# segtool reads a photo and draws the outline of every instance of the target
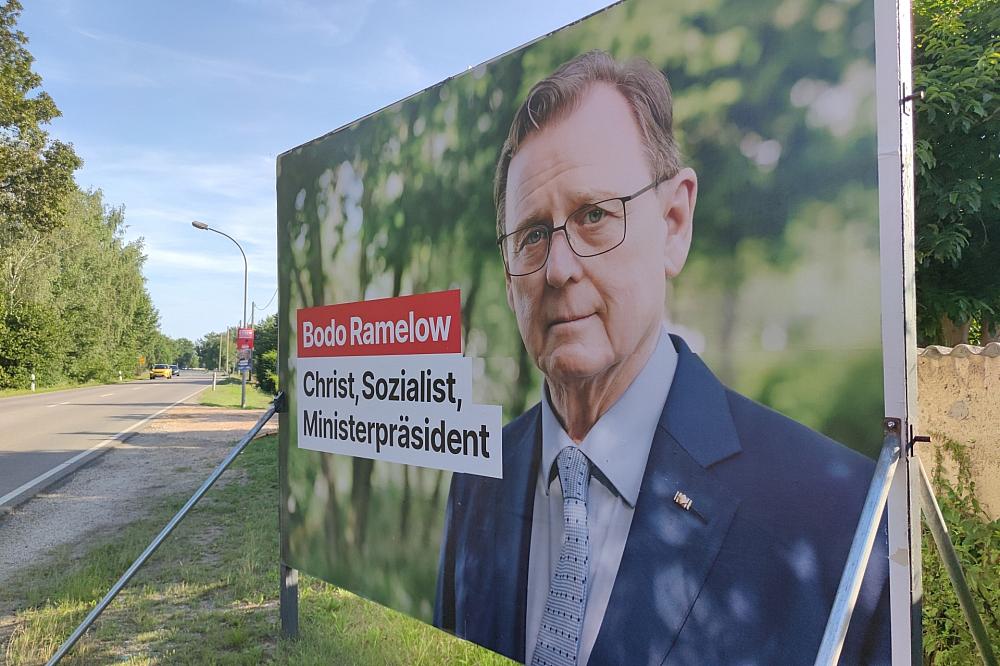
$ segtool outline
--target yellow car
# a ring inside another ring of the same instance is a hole
[[[149,373],[150,379],[154,379],[157,377],[163,377],[168,379],[172,379],[173,373],[171,366],[167,364],[155,364]]]

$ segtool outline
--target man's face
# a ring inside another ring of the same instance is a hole
[[[663,317],[666,279],[677,273],[686,259],[696,186],[693,172],[685,168],[679,175],[626,204],[627,232],[623,244],[605,254],[582,258],[573,253],[563,232],[553,234],[547,264],[531,275],[507,278],[508,299],[527,349],[550,383],[569,384],[611,373],[639,349],[652,349]],[[506,195],[506,232],[528,223],[544,222],[554,227],[562,225],[568,216],[585,204],[632,194],[654,180],[632,111],[622,95],[607,84],[594,84],[570,114],[528,137],[510,162]]]

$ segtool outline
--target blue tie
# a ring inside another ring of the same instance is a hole
[[[551,581],[532,660],[532,666],[576,666],[582,625],[585,610],[589,567],[589,545],[587,507],[589,472],[589,461],[577,446],[566,446],[558,455],[557,462],[558,472],[563,494],[563,510],[564,532],[558,563]]]

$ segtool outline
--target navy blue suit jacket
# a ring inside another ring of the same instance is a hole
[[[873,461],[724,387],[678,337],[672,338],[680,354],[675,376],[655,433],[624,552],[605,616],[590,658],[590,664],[813,664],[874,468]],[[541,448],[540,409],[537,405],[503,428],[503,479],[455,474],[449,494],[438,581],[434,625],[519,661],[524,661],[527,578],[534,493]],[[883,521],[842,654],[841,664],[888,663],[890,658],[886,536]],[[679,508],[672,500],[678,490],[690,497],[700,516]]]

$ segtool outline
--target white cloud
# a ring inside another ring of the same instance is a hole
[[[307,0],[242,0],[240,4],[263,9],[281,20],[283,29],[305,32],[318,32],[340,44],[344,44],[353,40],[362,30],[374,4],[374,0],[361,0],[325,2],[311,2]]]
[[[306,70],[298,69],[290,71],[278,70],[259,66],[242,61],[204,56],[187,50],[179,50],[156,44],[77,27],[77,33],[92,40],[105,44],[121,47],[130,52],[133,62],[142,62],[150,69],[155,69],[155,57],[169,62],[170,66],[159,70],[158,78],[181,78],[226,79],[242,83],[253,83],[263,79],[268,79],[298,83],[309,83],[313,76]],[[151,73],[137,74],[133,72],[132,76],[139,77],[139,80],[151,78]],[[184,64],[183,69],[176,67]]]

